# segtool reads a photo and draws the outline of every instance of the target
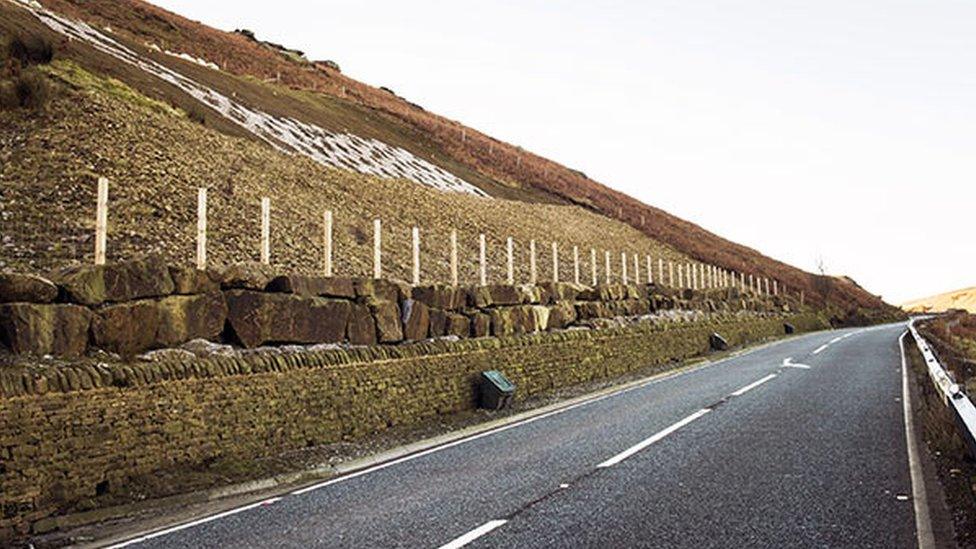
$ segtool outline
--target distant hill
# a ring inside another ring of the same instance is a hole
[[[910,301],[901,305],[902,308],[910,312],[943,312],[950,309],[962,309],[972,313],[976,313],[976,287],[971,287],[924,298]]]

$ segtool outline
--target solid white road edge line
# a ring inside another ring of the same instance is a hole
[[[440,547],[440,549],[458,549],[470,543],[480,537],[505,524],[507,520],[492,520],[465,534]]]
[[[769,381],[776,377],[776,374],[770,374],[762,378],[739,389],[731,394],[731,396],[740,396],[764,383]]]
[[[936,547],[927,500],[927,495],[920,463],[917,451],[913,417],[909,400],[908,369],[904,343],[907,330],[899,337],[902,367],[902,398],[907,449],[912,491],[912,496],[918,545],[920,549],[928,549]]]
[[[275,497],[213,515],[141,536],[112,545],[106,547],[105,549],[116,549],[136,544],[179,531],[245,511],[274,503],[280,500],[282,497]]]
[[[603,469],[617,464],[654,443],[659,441],[674,432],[699,418],[711,411],[710,409],[704,408],[690,415],[646,439],[609,459],[596,466]]]

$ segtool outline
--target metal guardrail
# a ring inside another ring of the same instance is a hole
[[[915,319],[909,322],[908,328],[926,364],[929,375],[943,400],[953,413],[955,421],[973,456],[976,457],[976,407],[973,403],[942,365],[928,343],[915,327]]]

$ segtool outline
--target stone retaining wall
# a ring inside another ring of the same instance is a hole
[[[61,513],[98,506],[139,477],[167,471],[186,471],[220,458],[250,459],[331,442],[354,439],[397,425],[417,423],[431,417],[475,408],[477,373],[490,369],[500,369],[517,384],[520,398],[586,381],[613,377],[654,364],[665,370],[674,362],[708,352],[710,333],[719,332],[733,345],[784,334],[784,320],[802,331],[826,327],[817,315],[766,315],[741,319],[677,324],[644,322],[616,328],[564,331],[491,338],[433,341],[395,346],[374,346],[290,354],[259,353],[174,362],[102,364],[92,366],[3,369],[4,393],[0,401],[0,528],[8,537],[28,531],[33,522]]]
[[[195,338],[252,348],[272,344],[347,343],[353,345],[391,344],[447,336],[460,338],[516,335],[574,327],[606,327],[612,318],[639,316],[666,309],[691,309],[711,312],[758,311],[789,311],[789,305],[778,298],[743,297],[735,289],[702,291],[678,290],[650,285],[601,285],[594,288],[571,284],[545,284],[534,286],[495,285],[468,287],[432,286],[412,287],[395,281],[360,278],[327,278],[278,274],[269,265],[236,264],[219,273],[166,265],[161,259],[151,258],[102,266],[80,266],[53,274],[50,280],[31,275],[0,273],[0,344],[16,355],[79,357],[97,348],[127,358],[151,349],[174,347]]]

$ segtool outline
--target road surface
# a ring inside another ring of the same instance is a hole
[[[901,361],[898,340],[904,325],[815,333],[773,344],[711,365],[643,385],[351,475],[315,485],[276,498],[129,540],[125,545],[136,547],[571,547],[911,547],[917,544],[903,413]]]

